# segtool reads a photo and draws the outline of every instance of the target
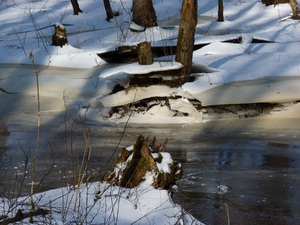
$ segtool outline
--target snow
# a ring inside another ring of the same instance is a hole
[[[1,5],[2,13],[1,22],[2,26],[0,63],[19,64],[31,64],[28,54],[33,53],[36,64],[55,67],[86,69],[100,68],[97,87],[87,84],[91,88],[88,96],[82,97],[79,101],[82,108],[78,111],[90,121],[118,123],[142,123],[146,121],[150,123],[199,123],[204,122],[201,114],[187,99],[197,99],[203,106],[265,102],[292,102],[299,99],[300,91],[297,87],[299,83],[298,43],[299,37],[298,21],[290,20],[291,10],[288,4],[266,7],[259,1],[246,1],[242,2],[234,0],[224,2],[225,22],[217,22],[217,5],[208,1],[198,3],[198,24],[196,29],[195,44],[210,43],[204,47],[195,51],[193,57],[193,64],[195,68],[204,68],[192,74],[198,78],[193,82],[189,82],[178,88],[169,88],[163,85],[144,88],[127,88],[127,79],[131,75],[181,68],[181,64],[174,61],[174,56],[155,58],[155,62],[151,65],[140,65],[136,63],[110,66],[97,55],[123,45],[134,45],[143,41],[151,42],[152,46],[176,45],[180,14],[181,2],[177,1],[171,4],[168,0],[154,1],[159,26],[147,29],[143,32],[132,32],[129,28],[133,25],[130,20],[131,1],[112,1],[113,10],[121,11],[121,15],[107,23],[103,5],[87,0],[80,1],[80,5],[84,12],[77,16],[73,15],[71,5],[68,1],[48,1],[44,3],[40,1],[28,2],[24,0],[17,3],[4,1]],[[152,107],[149,112],[139,113],[135,112],[130,115],[107,117],[110,108],[127,104],[135,103],[154,96],[179,98],[179,100],[170,99],[170,107]],[[68,45],[61,47],[51,46],[51,37],[53,33],[55,24],[60,24],[67,29]],[[77,90],[79,83],[68,78],[62,83],[74,88],[68,88],[70,96],[78,96]],[[52,96],[64,92],[64,87],[57,78],[57,88],[47,88],[46,96]],[[117,82],[127,89],[113,95],[109,95],[112,88]],[[241,37],[241,43],[228,43],[224,41]],[[272,43],[252,43],[252,39],[262,39]],[[88,81],[81,80],[81,86],[85,86]],[[53,86],[53,80],[47,87]],[[70,102],[77,99],[65,99]],[[184,112],[185,116],[177,116]]]
[[[161,152],[160,155],[162,156],[162,160],[161,163],[156,163],[158,168],[160,172],[167,173],[171,174],[170,167],[170,166],[173,162],[173,160],[170,154],[170,153],[165,152]],[[155,154],[154,152],[153,154]]]
[[[32,52],[36,64],[48,67],[50,71],[71,69],[68,74],[54,73],[50,76],[42,76],[40,82],[42,96],[49,100],[51,110],[64,110],[63,99],[69,104],[76,101],[79,105],[79,114],[84,115],[90,122],[131,123],[180,123],[203,123],[203,115],[191,104],[190,99],[196,99],[204,106],[247,103],[274,102],[291,103],[300,99],[300,81],[299,44],[300,36],[299,21],[289,19],[292,11],[288,3],[266,7],[258,0],[224,0],[224,22],[217,22],[217,1],[198,1],[198,22],[194,43],[211,43],[193,53],[193,65],[198,68],[206,68],[206,71],[197,71],[192,75],[198,78],[177,88],[172,88],[161,85],[155,85],[143,88],[127,88],[126,83],[129,74],[144,74],[151,71],[181,68],[181,64],[175,62],[173,56],[156,58],[153,65],[142,66],[135,63],[124,65],[109,65],[97,55],[123,45],[131,45],[148,40],[153,46],[176,45],[180,14],[181,1],[153,0],[160,27],[148,28],[143,32],[137,33],[130,31],[129,26],[133,26],[130,20],[131,0],[111,1],[113,10],[122,12],[120,16],[113,19],[109,22],[105,20],[105,13],[102,1],[82,0],[78,2],[84,13],[74,16],[70,1],[60,1],[54,0],[40,1],[17,0],[19,1],[0,1],[1,14],[0,19],[1,28],[0,41],[0,64],[10,64],[12,68],[23,64],[31,65],[30,52]],[[94,183],[80,186],[74,190],[65,188],[35,195],[41,205],[49,207],[61,207],[63,199],[59,198],[52,202],[50,199],[65,193],[65,199],[69,199],[68,213],[59,217],[58,213],[50,217],[61,224],[76,217],[77,213],[71,206],[75,204],[77,191],[87,198],[89,202],[84,202],[86,209],[90,209],[95,223],[108,222],[116,218],[119,224],[137,223],[164,224],[174,224],[182,214],[183,208],[173,203],[167,191],[151,189],[147,184],[133,191],[111,187],[106,184]],[[140,101],[153,97],[170,97],[170,104],[157,104],[141,113],[135,111],[122,117],[116,114],[107,119],[110,108]],[[13,76],[1,75],[0,82],[1,89],[17,92],[21,90],[28,95],[35,95],[35,78],[28,76]],[[55,24],[60,24],[67,29],[68,45],[61,47],[50,46]],[[292,116],[299,115],[299,105],[293,105],[289,115],[287,112],[275,112],[275,116]],[[125,90],[109,95],[116,83],[125,86]],[[184,214],[185,224],[195,224],[190,214]],[[82,70],[99,71],[96,77],[91,77],[90,73],[82,72],[82,75],[76,75]],[[241,37],[241,43],[226,43],[225,40]],[[102,196],[94,202],[95,193],[100,190],[104,190]],[[7,205],[6,200],[0,203],[0,210],[7,211]],[[263,39],[271,43],[252,43],[252,39]],[[52,103],[60,100],[60,105]],[[146,181],[151,178],[151,173]]]
[[[134,31],[144,31],[145,29],[145,28],[133,22],[131,22],[129,28]]]
[[[137,63],[133,63],[128,65],[117,66],[113,68],[104,70],[100,73],[99,78],[107,78],[116,75],[125,73],[134,75],[135,74],[145,74],[156,71],[164,71],[172,69],[178,69],[182,68],[182,64],[177,62],[154,62],[153,64],[149,65],[141,65]]]
[[[109,95],[104,97],[98,100],[106,107],[111,107],[128,104],[134,100],[134,101],[138,101],[146,98],[155,97],[171,96],[178,92],[177,88],[172,88],[162,85],[154,85],[147,87],[143,87],[132,89],[121,91],[117,93],[114,95]]]
[[[186,212],[178,205],[172,202],[170,195],[167,190],[157,190],[150,186],[133,189],[121,188],[104,183],[95,182],[82,185],[80,187],[73,189],[67,187],[52,190],[34,195],[32,200],[36,203],[36,207],[40,207],[44,209],[51,209],[52,214],[44,218],[40,216],[36,220],[43,220],[49,224],[68,224],[73,223],[96,224],[118,224],[122,225],[133,224],[148,224],[150,220],[152,224],[202,224]],[[25,212],[28,207],[29,200],[26,196],[25,198],[20,198],[15,203],[22,207]],[[10,201],[5,198],[4,211],[9,209]],[[29,224],[29,219],[25,219],[21,224]],[[9,217],[14,213],[8,213]]]
[[[58,22],[57,22],[55,26],[58,27],[62,28],[60,29],[65,29],[65,26],[62,24]]]

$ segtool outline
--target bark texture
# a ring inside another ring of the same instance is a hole
[[[162,171],[159,166],[162,162],[166,166],[164,160],[171,157],[165,157],[167,153],[165,152],[166,148],[167,140],[162,144],[158,145],[155,144],[155,137],[151,142],[147,138],[145,139],[141,134],[137,139],[137,140],[132,151],[125,148],[123,148],[112,171],[105,174],[102,180],[112,184],[118,185],[122,187],[131,188],[136,187],[146,179],[148,173],[153,177],[152,186],[158,189],[170,189],[175,183],[182,175],[182,169],[180,164],[173,160],[168,160],[168,168],[166,171]]]
[[[133,0],[132,11],[132,21],[137,24],[145,28],[156,26],[157,26],[157,19],[155,9],[154,9],[152,0]]]
[[[182,7],[181,18],[179,30],[177,46],[176,53],[176,61],[181,63],[183,65],[182,74],[182,75],[186,77],[190,75],[192,67],[192,62],[194,42],[195,29],[197,24],[197,0],[183,0]]]
[[[150,42],[141,42],[143,43],[139,43],[137,46],[138,61],[140,65],[149,65],[153,64],[153,56]]]
[[[292,19],[300,19],[299,12],[299,10],[296,0],[289,0],[290,4],[290,5],[292,9],[293,14],[292,15]]]

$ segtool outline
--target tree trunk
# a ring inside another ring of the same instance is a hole
[[[79,15],[77,14],[82,13],[82,10],[80,8],[77,0],[71,0],[72,5],[73,9],[74,15]]]
[[[179,29],[178,39],[176,53],[176,61],[181,63],[183,65],[182,74],[187,79],[191,72],[192,66],[193,48],[194,44],[194,40],[195,30],[197,23],[197,0],[183,0],[182,6],[180,26]]]
[[[103,0],[106,13],[106,20],[109,21],[115,16],[119,16],[121,14],[118,12],[113,12],[113,11],[110,4],[109,0]]]
[[[289,0],[290,4],[290,5],[292,9],[293,14],[292,15],[292,19],[298,19],[300,18],[298,14],[299,12],[299,11],[296,0]]]
[[[218,20],[219,22],[223,22],[224,20],[224,12],[223,14],[224,11],[223,0],[218,0]]]
[[[151,46],[150,42],[141,42],[143,43],[139,43],[137,46],[138,61],[140,65],[149,65],[153,64],[153,58]]]
[[[155,11],[152,0],[133,0],[132,7],[132,21],[137,24],[145,28],[156,26],[157,26],[157,19]]]

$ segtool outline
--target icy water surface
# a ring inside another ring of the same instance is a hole
[[[268,135],[259,137],[260,134],[251,134],[245,135],[228,133],[228,135],[212,136],[208,135],[203,139],[198,141],[198,146],[193,146],[178,157],[184,166],[185,170],[184,177],[179,183],[179,191],[174,195],[176,200],[203,222],[209,224],[231,224],[297,224],[300,220],[299,206],[300,192],[299,194],[300,182],[300,145],[297,140],[289,137],[283,137],[278,134],[275,136]]]
[[[129,127],[124,134],[123,128],[90,126],[86,128],[79,124],[72,127],[73,131],[66,132],[58,128],[52,127],[42,132],[42,139],[37,164],[37,181],[41,181],[37,191],[42,191],[73,183],[72,174],[77,174],[83,158],[85,147],[84,136],[89,135],[89,145],[92,151],[87,172],[91,181],[101,179],[101,174],[111,167],[116,155],[122,147],[132,145],[140,133],[146,136],[156,136],[160,142],[169,137],[168,151],[183,165],[184,174],[178,185],[178,190],[173,195],[176,202],[182,205],[201,221],[207,224],[227,224],[229,219],[231,224],[297,224],[300,218],[299,208],[300,204],[300,151],[299,136],[290,134],[272,133],[263,130],[258,133],[251,131],[243,133],[229,129],[228,131],[211,129],[203,131],[203,127],[193,127],[195,126],[164,128],[139,128]],[[8,135],[1,138],[1,172],[6,171],[6,180],[2,180],[1,189],[1,194],[12,195],[17,193],[22,184],[22,195],[29,193],[30,175],[30,160],[27,166],[25,160],[31,157],[35,149],[36,131],[22,131],[17,129],[10,131]],[[87,130],[88,134],[84,134],[83,129]],[[21,180],[26,175],[25,181]]]
[[[106,126],[84,125],[81,118],[76,117],[77,109],[76,104],[64,111],[64,101],[57,103],[58,96],[48,96],[47,101],[50,105],[44,105],[42,115],[41,138],[36,165],[36,191],[43,191],[53,188],[74,184],[79,174],[85,174],[89,181],[97,181],[111,166],[121,148],[134,144],[138,135],[151,136],[156,136],[158,141],[163,142],[165,138],[169,138],[168,151],[183,165],[184,174],[178,185],[178,190],[173,193],[174,200],[194,215],[198,219],[207,224],[276,224],[281,225],[298,224],[300,220],[300,137],[299,118],[273,119],[268,122],[262,119],[256,118],[240,120],[233,120],[213,121],[202,124],[180,126],[156,125],[130,126],[125,128],[120,126]],[[25,84],[24,89],[18,90],[14,88],[0,92],[0,196],[16,196],[29,194],[31,178],[31,159],[35,151],[37,142],[36,109],[33,85]],[[26,74],[26,69],[10,68],[13,76],[13,82],[21,81]],[[78,71],[67,70],[66,74],[79,73],[87,73],[82,78],[90,77],[92,83],[98,72]],[[0,68],[1,83],[10,81]],[[59,79],[58,70],[51,71]],[[84,158],[86,153],[92,153],[90,158]],[[59,106],[57,110],[50,110],[55,106]],[[86,170],[79,170],[82,164]]]

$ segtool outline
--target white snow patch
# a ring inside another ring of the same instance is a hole
[[[162,158],[162,159],[161,163],[156,163],[158,168],[160,172],[165,173],[171,173],[170,165],[172,165],[173,161],[172,157],[171,157],[170,153],[164,152],[162,152],[158,154],[161,154]]]
[[[177,62],[154,62],[153,64],[149,65],[141,65],[138,63],[133,63],[126,65],[119,66],[112,68],[107,69],[102,71],[99,76],[99,78],[107,78],[116,75],[125,73],[134,75],[135,74],[145,74],[156,71],[164,71],[174,69],[178,69],[182,68],[182,64]]]

